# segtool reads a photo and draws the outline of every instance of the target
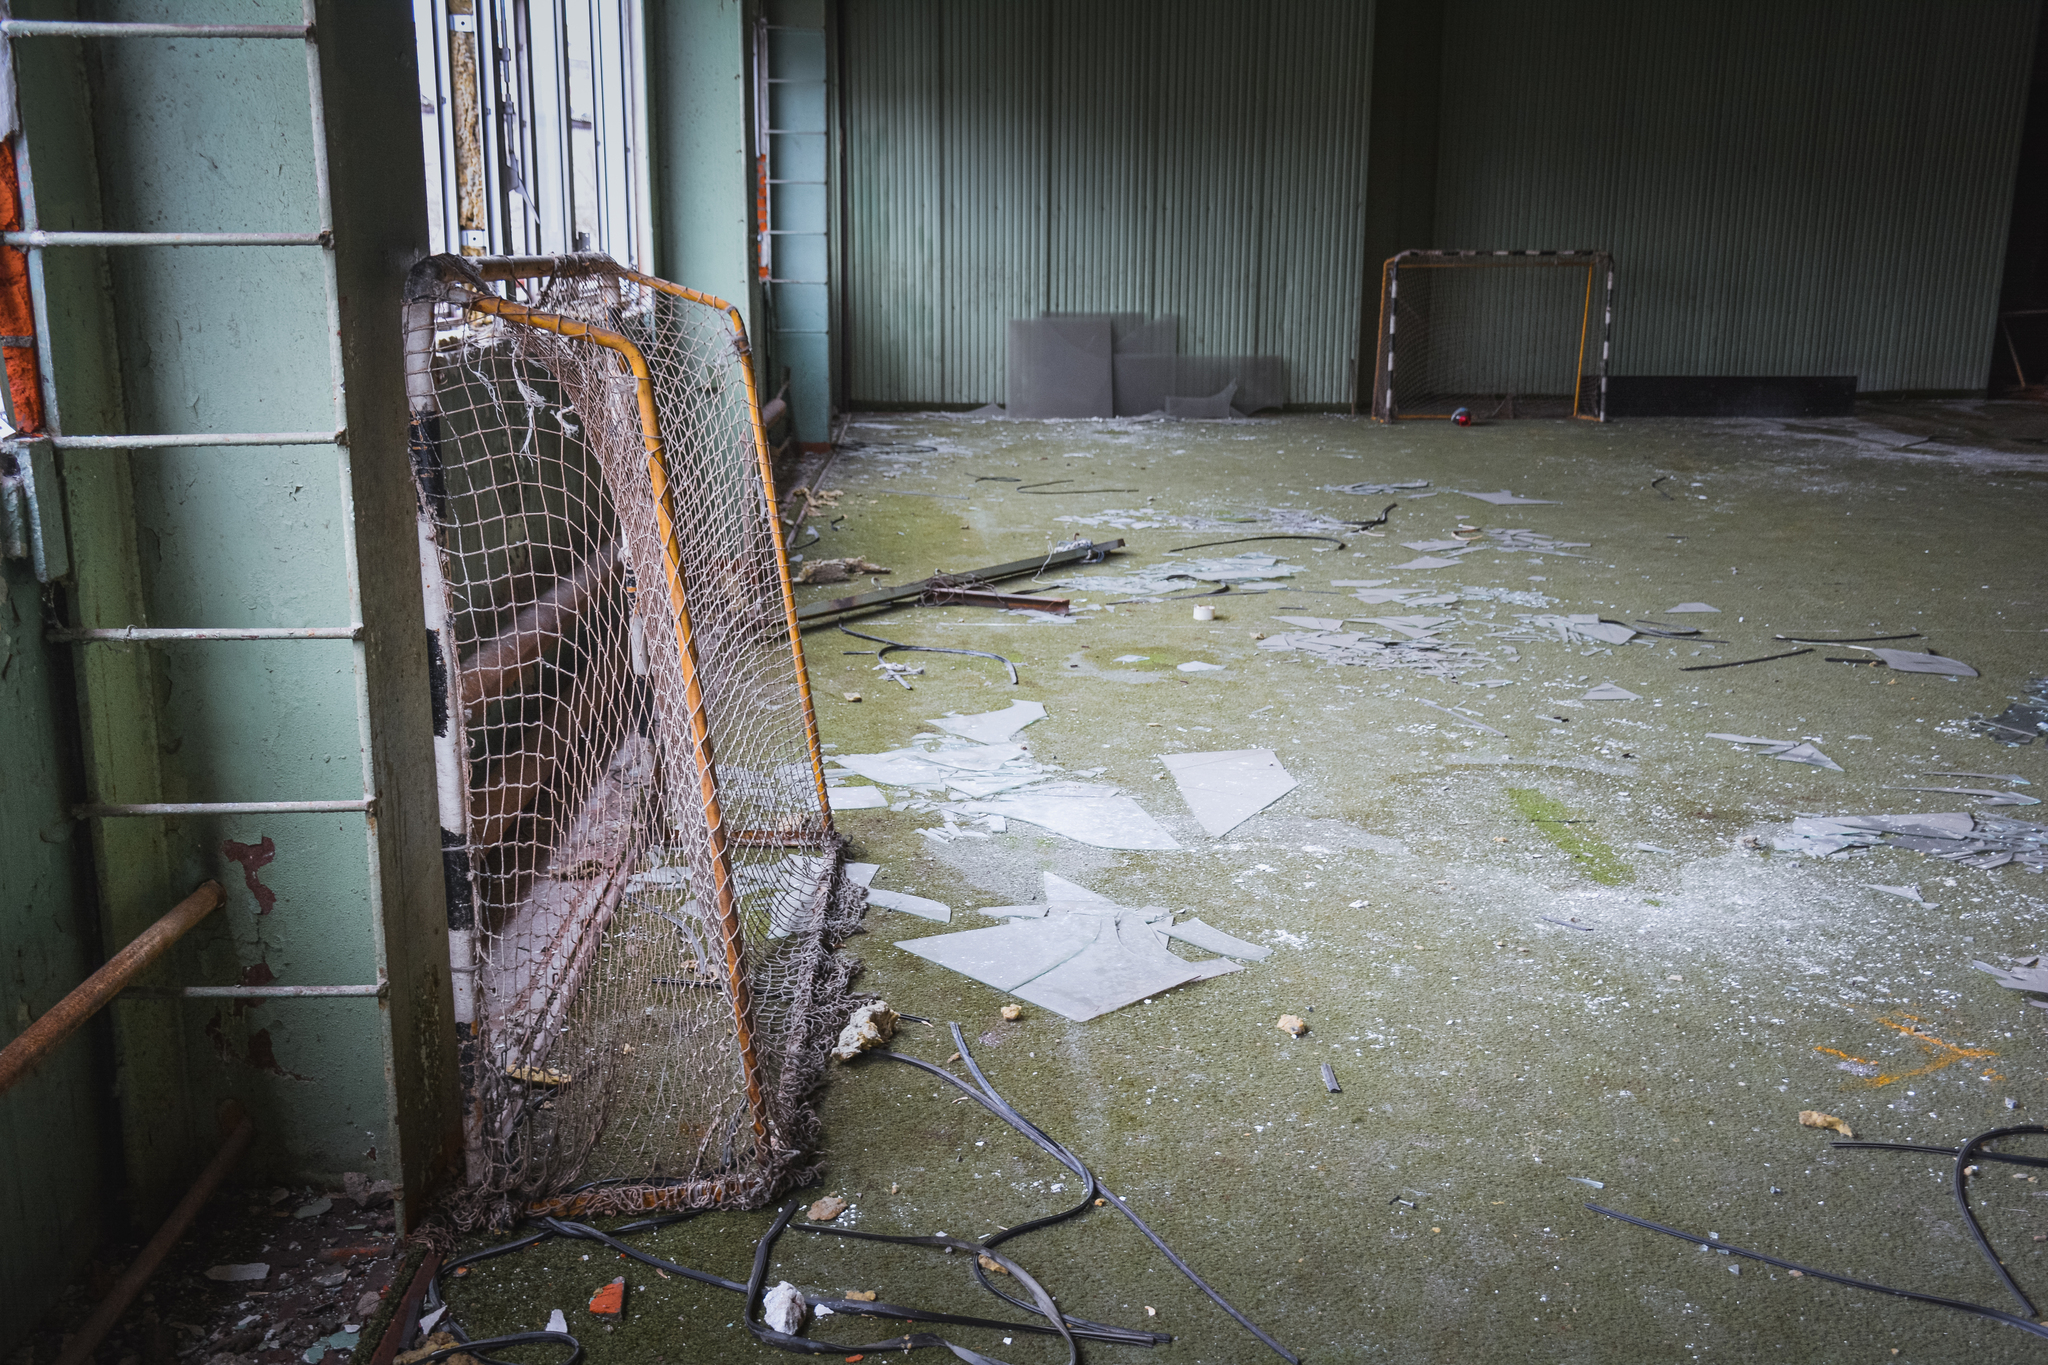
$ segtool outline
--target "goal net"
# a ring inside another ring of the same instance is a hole
[[[1463,407],[1476,419],[1515,417],[1569,417],[1605,421],[1607,369],[1611,338],[1614,272],[1611,256],[1602,251],[1410,251],[1391,256],[1383,265],[1373,400],[1373,415],[1385,423],[1404,418],[1447,418]]]
[[[589,255],[531,260],[431,257],[411,274],[406,304],[408,392],[421,527],[421,567],[434,660],[437,769],[465,1111],[466,1182],[453,1210],[460,1225],[501,1224],[530,1209],[573,1215],[760,1204],[800,1177],[816,1128],[810,1101],[834,1036],[855,1003],[848,985],[859,964],[834,949],[858,925],[866,895],[841,873],[743,326],[727,304]]]

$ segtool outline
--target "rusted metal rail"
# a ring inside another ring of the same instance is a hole
[[[92,1353],[134,1300],[249,1146],[255,1132],[251,1119],[239,1112],[227,1139],[173,1211],[93,1311],[86,1323],[66,1343],[55,1365],[89,1365]],[[219,887],[209,882],[218,896]]]
[[[209,880],[150,926],[0,1051],[0,1093],[6,1092],[152,964],[182,936],[224,902],[224,893],[218,882]]]

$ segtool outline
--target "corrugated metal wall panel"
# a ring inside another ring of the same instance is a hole
[[[1603,3],[1553,7],[1533,22],[1528,7],[1503,0],[1455,0],[1446,16],[1436,220],[1438,247],[1611,247],[1619,264],[1616,371],[1637,374],[1857,374],[1863,390],[1971,390],[1985,381],[2037,6],[2034,0],[1929,5],[1912,0],[1834,0],[1790,6],[1750,0],[1699,8]],[[1526,343],[1511,325],[1479,329],[1503,357]]]
[[[859,21],[846,24],[845,76],[850,107],[863,112],[847,128],[851,210],[848,231],[849,276],[843,302],[851,322],[850,382],[855,395],[937,392],[942,371],[939,185],[942,120],[940,0],[891,0],[857,7]]]
[[[1005,318],[1035,316],[1046,306],[1047,225],[1045,93],[1051,74],[1048,15],[1042,6],[995,0],[948,0],[936,7],[943,44],[944,126],[937,131],[944,182],[927,190],[942,198],[944,255],[932,286],[939,301],[943,326],[941,369],[934,384],[892,391],[855,388],[852,397],[952,403],[983,403],[999,392],[1004,362]],[[866,330],[866,319],[857,300],[851,317],[854,354],[873,344],[895,344]],[[849,121],[861,127],[864,107],[856,100]],[[857,204],[864,194],[857,175],[851,183]]]
[[[1036,2],[845,0],[851,223],[846,322],[853,402],[981,402],[1003,398],[1005,322],[1045,311],[1123,311],[1180,315],[1183,353],[1283,355],[1290,364],[1290,402],[1344,403],[1358,307],[1371,5],[1333,1],[1233,3],[1228,0],[1040,0]],[[905,258],[890,254],[935,213],[941,249]],[[902,361],[937,349],[936,367]],[[943,334],[930,331],[929,307],[938,310]],[[937,101],[911,92],[941,87]],[[935,159],[940,179],[919,173]]]
[[[1362,257],[1370,105],[1368,86],[1373,9],[1365,4],[1342,6],[1319,16],[1314,31],[1295,28],[1301,17],[1296,7],[1274,4],[1269,16],[1286,49],[1268,59],[1266,146],[1270,158],[1260,199],[1264,220],[1261,226],[1258,351],[1289,356],[1294,402],[1347,402],[1351,391],[1350,363],[1357,346],[1361,285],[1369,296],[1378,286]]]
[[[1045,307],[1051,312],[1154,312],[1154,244],[1158,228],[1160,43],[1170,17],[1160,0],[1134,0],[1117,8],[1121,22],[1098,43],[1059,46],[1059,61],[1049,73],[1047,259],[1059,265],[1049,273]],[[1102,8],[1098,0],[1056,0],[1044,7],[1054,34],[1096,33],[1100,27],[1090,14]]]

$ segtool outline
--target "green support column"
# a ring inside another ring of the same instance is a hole
[[[726,299],[745,310],[750,337],[761,337],[759,282],[755,279],[752,212],[752,79],[748,58],[754,7],[739,0],[678,0],[648,7],[648,74],[653,173],[656,272],[664,277]]]
[[[403,0],[320,0],[319,14],[332,190],[359,585],[366,641],[368,727],[372,738],[378,894],[382,920],[371,927],[391,994],[378,1010],[405,1225],[417,1221],[426,1194],[456,1173],[462,1144],[441,848],[434,782],[427,646],[418,565],[417,522],[408,452],[401,295],[407,269],[426,254],[426,222],[411,9]]]

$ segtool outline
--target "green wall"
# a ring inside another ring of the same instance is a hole
[[[42,253],[57,428],[66,435],[348,430],[346,460],[334,445],[62,451],[63,498],[74,550],[67,623],[85,626],[348,626],[359,598],[364,641],[87,645],[74,651],[85,792],[106,802],[378,799],[374,824],[361,813],[93,820],[72,829],[92,849],[98,940],[122,945],[207,877],[228,887],[228,900],[145,978],[152,985],[391,984],[386,998],[254,1002],[122,1000],[105,1011],[112,1044],[99,1081],[119,1099],[119,1146],[133,1220],[153,1224],[218,1145],[220,1105],[238,1099],[260,1130],[240,1178],[332,1180],[346,1170],[399,1181],[415,1197],[447,1172],[456,1144],[446,952],[412,491],[407,465],[398,297],[406,267],[423,252],[424,221],[408,5],[382,0],[321,10],[339,310],[330,315],[318,248],[55,249]],[[92,44],[35,38],[16,44],[34,206],[45,229],[310,231],[318,225],[306,48],[296,41],[130,40]],[[97,19],[296,23],[300,5],[135,1],[96,8]],[[275,856],[255,874],[275,902],[266,913],[226,846],[268,841]],[[65,17],[66,4],[17,4],[21,17]],[[346,407],[337,411],[329,348],[339,347]],[[360,564],[344,549],[352,525]],[[366,758],[359,715],[374,738]]]
[[[1219,0],[1036,0],[844,0],[850,259],[842,300],[851,402],[979,403],[1003,399],[1005,322],[1049,312],[1129,311],[1180,316],[1183,354],[1279,354],[1288,361],[1291,403],[1346,403],[1359,307],[1373,5],[1352,0],[1306,0],[1292,4]]]
[[[1863,390],[1981,391],[1987,373],[2037,17],[2038,0],[1929,4],[1921,0],[1738,0],[1707,6],[1629,4],[1606,0],[1532,6],[1500,0],[1456,0],[1443,8],[1438,166],[1433,221],[1434,247],[1609,247],[1618,264],[1615,372],[1660,375],[1856,374]],[[1473,326],[1516,350],[1514,328],[1479,317]]]
[[[1980,391],[1988,368],[2038,0],[1824,0],[1681,6],[1586,0],[1530,6],[1502,0],[1378,0],[1371,4],[1037,0],[844,0],[849,269],[839,286],[851,403],[974,403],[1002,397],[1004,321],[1051,310],[1180,313],[1184,352],[1276,352],[1288,357],[1293,403],[1348,402],[1351,357],[1375,339],[1379,262],[1401,248],[1610,248],[1619,266],[1614,372],[1625,375],[1855,374],[1865,391]],[[1505,387],[1536,346],[1532,302],[1507,289],[1495,305],[1476,295],[1455,347]]]
[[[671,4],[650,4],[647,8],[651,158],[655,185],[656,274],[730,301],[746,312],[750,337],[761,337],[758,281],[753,278],[751,200],[751,78],[747,58],[753,9],[741,0],[680,0]]]
[[[44,643],[42,591],[24,561],[0,563],[0,867],[0,1040],[10,1039],[43,1014],[98,964],[98,936],[92,918],[88,863],[67,807],[79,797],[81,780],[68,665],[61,648]],[[76,1035],[0,1101],[0,1278],[11,1308],[0,1312],[0,1356],[9,1352],[34,1324],[35,1313],[11,1305],[44,1305],[78,1270],[106,1230],[110,1190],[117,1189],[105,1028],[98,1026]]]

